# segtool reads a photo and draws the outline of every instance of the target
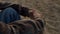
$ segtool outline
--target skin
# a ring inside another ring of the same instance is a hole
[[[34,9],[30,9],[29,13],[30,17],[31,18],[33,19],[38,18],[42,18],[42,14],[37,11],[39,10]]]

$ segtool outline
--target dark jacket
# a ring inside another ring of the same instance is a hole
[[[34,20],[27,19],[29,20],[24,19],[26,20],[20,20],[13,22],[9,24],[5,24],[0,22],[0,32],[4,34],[43,34],[43,31],[44,27],[43,23],[40,19]]]

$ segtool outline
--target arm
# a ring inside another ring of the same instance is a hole
[[[39,13],[41,12],[35,9],[30,9],[29,14],[31,15],[29,15],[31,19],[35,21],[38,26],[41,30],[42,32],[44,29],[44,23],[43,19],[42,21],[43,17],[42,13]]]
[[[38,34],[39,31],[39,34],[43,33],[41,32],[44,26],[42,25],[43,23],[40,18],[41,17],[39,17],[36,15],[38,18],[33,17],[33,19],[29,20],[21,20],[13,22],[9,24],[0,23],[0,30],[1,28],[0,32],[1,31],[4,33],[9,33],[14,34],[18,33],[27,34],[34,34],[34,33]],[[33,16],[35,16],[34,12],[33,14],[32,12]],[[32,16],[31,15],[31,17],[32,17]]]

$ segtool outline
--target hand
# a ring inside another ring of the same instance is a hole
[[[31,18],[33,19],[37,18],[41,18],[42,16],[42,15],[38,10],[34,9],[30,9],[29,13],[30,17]]]

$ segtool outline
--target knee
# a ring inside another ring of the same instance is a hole
[[[4,10],[5,11],[15,11],[13,8],[9,7]]]
[[[3,13],[11,14],[9,13],[16,13],[16,12],[13,8],[9,7],[5,9],[4,8]]]

